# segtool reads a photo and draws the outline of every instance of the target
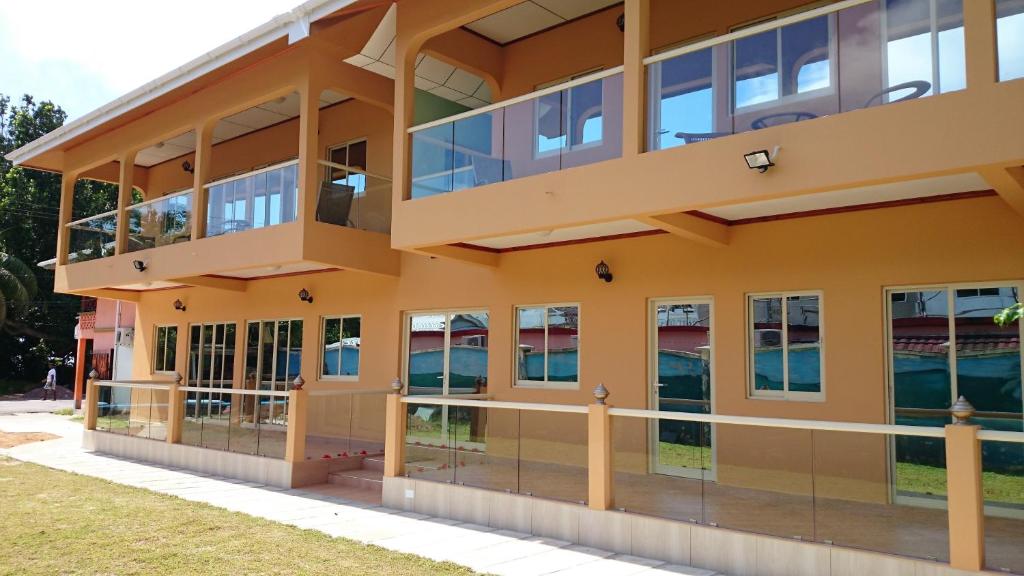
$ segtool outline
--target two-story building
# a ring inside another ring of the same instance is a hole
[[[389,506],[736,574],[961,574],[986,569],[1024,573],[1024,408],[1020,322],[999,326],[992,316],[1019,301],[1024,284],[1024,3],[1020,0],[772,0],[719,3],[667,0],[312,0],[277,19],[10,154],[20,165],[63,174],[56,276],[57,291],[132,302],[137,308],[132,379],[89,384],[129,390],[126,401],[87,407],[87,444],[97,450],[283,486],[335,483]],[[72,214],[74,184],[83,178],[118,184],[118,208],[106,214]]]

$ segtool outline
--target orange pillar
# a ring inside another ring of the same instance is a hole
[[[982,487],[982,470],[980,441],[977,437],[980,426],[961,424],[946,425],[947,488],[950,555],[950,565],[958,570],[977,571],[984,569],[984,501]]]
[[[385,465],[384,477],[399,477],[403,474],[405,439],[407,419],[405,406],[402,402],[402,383],[396,379],[392,385],[393,393],[388,395],[386,401]]]
[[[591,509],[598,510],[608,510],[612,508],[614,499],[613,491],[612,460],[612,423],[608,405],[604,402],[609,394],[602,384],[595,391],[596,403],[588,406],[588,504]]]
[[[73,395],[74,409],[80,409],[85,375],[85,368],[87,339],[83,338],[78,338],[77,343],[75,365],[76,369]]]

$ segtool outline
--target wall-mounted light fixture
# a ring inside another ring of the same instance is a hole
[[[304,302],[311,304],[313,303],[313,298],[309,292],[306,288],[302,288],[298,294],[299,299]]]
[[[188,160],[184,160],[182,164],[182,169],[186,172],[192,174],[194,174],[194,167]]]
[[[595,272],[598,278],[608,283],[612,282],[613,276],[608,265],[602,259],[595,268]]]
[[[625,26],[625,14],[623,13],[618,16],[616,20],[616,25],[620,32],[624,32]]]
[[[139,272],[145,271],[147,267],[145,262],[141,260],[132,260],[132,264],[135,269]]]
[[[743,156],[749,169],[756,169],[762,173],[766,172],[769,168],[775,166],[774,160],[777,155],[780,147],[776,145],[770,154],[767,150],[761,150],[748,153]]]
[[[186,307],[182,301],[183,300],[177,299],[176,299],[173,304],[174,309],[177,311],[184,312],[186,311]]]

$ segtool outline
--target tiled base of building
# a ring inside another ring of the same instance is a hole
[[[502,492],[407,478],[384,478],[383,506],[434,516],[548,537],[616,552],[717,571],[734,576],[959,576],[980,573],[956,570],[942,563],[900,557],[846,548],[759,535],[615,511],[594,511],[586,506]]]

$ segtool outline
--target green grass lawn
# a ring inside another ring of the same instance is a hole
[[[945,496],[947,492],[945,468],[908,463],[896,463],[897,490],[903,492],[912,492],[933,495]],[[1018,504],[1024,504],[1024,476],[1003,474],[991,472],[983,472],[982,482],[985,501]]]
[[[276,523],[140,489],[0,458],[0,575],[29,574],[205,575],[280,574],[468,575],[474,572],[448,563],[439,563]]]

